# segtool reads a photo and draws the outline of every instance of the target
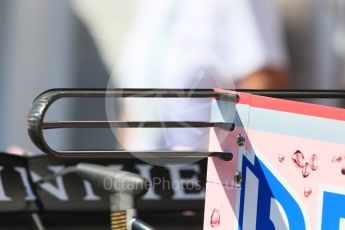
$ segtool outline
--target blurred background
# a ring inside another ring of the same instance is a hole
[[[229,85],[235,88],[316,89],[345,89],[345,2],[341,0],[247,0],[239,2],[234,0],[201,1],[107,0],[98,1],[90,0],[1,0],[0,8],[0,151],[20,154],[24,151],[35,153],[39,152],[29,140],[26,129],[26,122],[28,110],[34,98],[44,91],[53,88],[107,88],[110,77],[115,79],[112,86],[117,87],[162,87],[173,84],[168,76],[172,69],[183,69],[176,72],[172,76],[184,74],[197,64],[208,65],[206,55],[189,67],[182,66],[188,62],[176,65],[179,54],[175,48],[180,48],[181,41],[191,39],[192,43],[202,44],[218,56],[225,68],[225,77],[221,79],[222,83],[204,82],[198,87],[223,87]],[[110,130],[93,132],[81,132],[73,131],[50,137],[50,141],[54,146],[66,148],[114,148],[114,137]],[[51,118],[106,119],[104,101],[95,100],[64,103],[57,105],[50,114]],[[193,77],[188,78],[187,74],[175,87],[192,86]],[[313,102],[342,107],[344,102],[333,100],[321,100]],[[159,75],[162,82],[152,82],[154,73]],[[146,65],[146,61],[154,63],[151,70]]]
[[[159,15],[154,18],[150,18],[141,12],[147,10],[147,14],[164,9],[164,4],[170,7],[171,1],[160,4],[150,1],[145,4],[139,0],[104,0],[96,3],[91,0],[62,0],[58,1],[48,0],[29,0],[24,2],[17,0],[3,0],[0,4],[0,100],[1,109],[0,118],[0,149],[4,151],[11,146],[17,145],[34,152],[38,150],[29,141],[26,131],[26,118],[28,109],[34,98],[42,92],[51,88],[72,87],[106,88],[112,72],[118,64],[120,59],[128,50],[132,56],[141,54],[138,48],[138,54],[126,47],[131,46],[137,48],[133,36],[142,33],[138,40],[147,41],[145,34],[152,33],[155,20],[163,20],[165,16]],[[253,9],[254,24],[247,23],[248,27],[255,26],[261,30],[262,37],[255,38],[252,32],[245,32],[239,20],[230,27],[223,29],[222,23],[214,24],[214,30],[234,30],[234,38],[238,33],[244,39],[228,38],[229,43],[250,48],[234,50],[234,56],[241,56],[242,63],[255,58],[255,45],[249,45],[266,38],[268,44],[259,47],[267,57],[267,63],[277,66],[288,75],[289,83],[281,86],[296,89],[342,89],[344,80],[344,4],[341,0],[293,1],[281,0],[263,0],[256,3],[247,2]],[[56,145],[79,142],[84,142],[88,146],[103,146],[110,142],[112,137],[106,134],[94,135],[91,139],[81,134],[66,133],[59,138],[55,138]],[[76,104],[84,109],[66,106],[61,113],[57,110],[57,117],[71,113],[81,118],[97,113],[99,117],[105,115],[103,102],[90,105]],[[239,72],[258,71],[249,65],[244,67],[232,68]],[[195,2],[196,6],[184,6],[187,10],[194,11],[201,5]],[[212,20],[213,16],[208,14],[200,24]],[[225,1],[219,1],[219,8],[230,9],[223,6]],[[249,13],[243,10],[244,21]],[[249,86],[253,88],[257,82],[253,81]],[[119,79],[119,86],[126,85]],[[191,28],[196,30],[199,34],[200,28]],[[252,35],[249,39],[244,35]],[[184,17],[185,22],[190,19]],[[265,37],[272,37],[271,41]]]

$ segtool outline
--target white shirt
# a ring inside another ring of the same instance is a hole
[[[268,66],[281,68],[288,64],[281,32],[280,18],[277,9],[271,0],[205,0],[201,1],[193,0],[167,0],[163,1],[149,0],[144,2],[135,20],[135,26],[129,34],[123,53],[124,57],[119,66],[121,75],[118,79],[121,85],[125,87],[143,87],[148,84],[153,87],[151,79],[155,79],[158,88],[173,77],[162,76],[167,70],[171,75],[171,71],[188,72],[193,66],[201,63],[220,62],[229,74],[226,78],[228,82],[231,75],[235,81],[259,69]],[[193,78],[196,76],[188,75],[187,78]],[[184,76],[182,81],[188,81]],[[138,76],[139,70],[143,73]],[[189,61],[188,66],[185,59]],[[186,66],[180,62],[185,62]],[[211,53],[214,57],[210,58]],[[174,68],[177,64],[178,69]]]
[[[144,0],[141,4],[134,20],[134,26],[128,35],[118,63],[112,76],[113,83],[110,87],[127,88],[235,88],[235,82],[253,72],[267,66],[280,68],[285,66],[287,62],[282,38],[279,15],[274,3],[268,0]],[[162,100],[158,99],[144,100],[135,100],[130,99],[125,102],[126,120],[210,120],[210,100]],[[138,131],[125,141],[121,141],[125,148],[136,150],[164,148],[172,148],[176,146],[203,147],[207,146],[207,130],[179,129],[168,129],[164,131],[151,130]],[[101,23],[99,17],[92,17],[92,6],[89,11],[82,14],[87,22],[98,20],[98,23],[88,23],[96,38],[102,37],[109,38],[106,33],[113,33],[115,28],[102,29],[93,25],[112,25],[108,23]],[[113,60],[106,60],[107,63],[115,63],[114,50],[109,46],[109,42],[100,42],[100,49],[106,59],[113,56]],[[94,7],[101,7],[100,2],[94,2]],[[182,113],[188,109],[193,111],[189,113]],[[109,16],[111,13],[103,13]]]

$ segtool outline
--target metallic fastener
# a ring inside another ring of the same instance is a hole
[[[239,146],[243,146],[245,142],[245,138],[242,134],[238,134],[237,137],[237,142]]]
[[[243,178],[241,172],[237,171],[239,172],[236,172],[234,176],[234,180],[238,187],[239,186],[240,186],[242,182]]]

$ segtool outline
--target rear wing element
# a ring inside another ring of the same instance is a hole
[[[34,102],[29,112],[28,131],[31,139],[44,153],[61,157],[131,157],[131,153],[127,151],[108,150],[90,151],[53,150],[44,138],[44,131],[48,129],[81,128],[105,128],[109,127],[124,128],[138,128],[140,121],[45,121],[46,112],[53,103],[62,98],[125,97],[198,98],[212,98],[211,122],[179,121],[145,121],[145,125],[140,128],[185,128],[179,123],[184,123],[191,127],[210,128],[209,151],[162,151],[150,152],[152,157],[209,157],[208,162],[204,221],[204,229],[339,229],[345,229],[345,109],[284,100],[278,98],[345,98],[345,91],[334,90],[290,91],[268,91],[246,90],[231,91],[220,89],[211,90],[143,89],[85,90],[69,89],[54,89],[41,94]],[[228,114],[230,108],[233,113]]]
[[[220,161],[215,158],[209,158],[208,162],[204,222],[204,229],[247,229],[280,229],[284,230],[293,229],[319,229],[323,230],[334,229],[345,229],[345,109],[279,99],[239,92],[239,100],[235,107],[236,113],[234,122],[236,129],[219,143],[219,131],[211,132],[210,137],[210,147],[215,150],[227,149],[233,153],[233,160],[228,162]],[[307,97],[321,96],[343,97],[344,93],[340,91],[315,92],[305,92]],[[296,97],[296,91],[289,94]]]

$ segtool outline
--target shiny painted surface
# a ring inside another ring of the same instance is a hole
[[[234,152],[233,162],[224,162],[210,157],[208,165],[206,197],[204,223],[204,229],[334,229],[345,229],[345,177],[342,173],[345,163],[345,110],[336,108],[270,98],[241,93],[239,102],[235,107],[227,105],[229,109],[236,110],[234,118],[236,127],[233,133],[225,133],[218,129],[212,129],[210,136],[210,150],[225,150]],[[218,210],[222,215],[220,224],[216,227],[210,226],[210,218],[214,209]],[[243,146],[239,146],[236,140],[238,134],[244,135],[246,141]],[[237,184],[234,176],[240,171],[242,177],[241,184]],[[222,108],[212,113],[227,110]]]

